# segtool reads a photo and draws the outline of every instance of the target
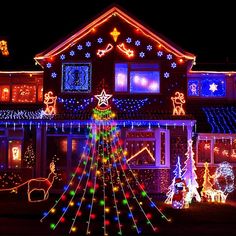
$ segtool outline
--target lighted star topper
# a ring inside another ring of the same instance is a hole
[[[98,100],[98,106],[99,106],[103,105],[108,106],[108,100],[113,96],[110,94],[106,94],[105,90],[103,89],[101,93],[102,94],[96,95],[95,96]]]
[[[217,87],[218,85],[214,83],[212,83],[211,85],[210,83],[210,88],[208,89],[214,93],[217,89],[218,91]]]

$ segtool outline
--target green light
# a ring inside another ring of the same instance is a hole
[[[55,229],[55,227],[56,227],[54,223],[51,223],[50,225],[50,229]]]
[[[83,164],[86,165],[86,161],[83,161]]]
[[[104,200],[100,200],[99,204],[101,205],[99,206],[104,206],[105,203]]]
[[[76,195],[75,194],[75,191],[73,190],[72,190],[68,193],[72,196]]]
[[[90,188],[89,192],[92,194],[95,192],[93,188]]]
[[[123,199],[122,202],[125,206],[128,202],[127,199]]]
[[[144,191],[142,191],[141,194],[143,197],[147,196],[147,193]]]

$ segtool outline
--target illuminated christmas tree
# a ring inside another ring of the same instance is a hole
[[[192,145],[193,141],[191,139],[189,140],[188,141],[188,149],[185,155],[187,156],[187,158],[185,162],[185,165],[183,169],[184,174],[183,172],[182,178],[184,178],[188,188],[188,192],[185,199],[189,204],[191,202],[193,198],[200,202],[201,200],[201,198],[199,194],[197,189],[199,186],[197,180],[196,182],[197,176],[195,172],[196,168],[195,166],[194,153],[192,149]]]
[[[209,165],[206,161],[204,164],[205,169],[204,170],[204,174],[203,179],[204,177],[203,186],[203,187],[201,191],[201,195],[203,196],[207,195],[208,192],[212,192],[213,190],[212,185],[214,184],[212,184],[210,179],[212,178],[209,172],[208,164]]]
[[[143,184],[140,184],[136,176],[130,168],[126,161],[126,157],[121,145],[120,134],[118,128],[112,119],[115,115],[111,110],[108,100],[112,95],[106,93],[104,88],[100,95],[95,95],[99,102],[93,112],[92,122],[89,127],[89,132],[87,142],[78,165],[63,193],[48,212],[45,212],[41,221],[50,220],[50,228],[56,231],[81,235],[123,235],[121,234],[129,235],[140,234],[142,231],[147,232],[157,232],[158,229],[154,222],[159,218],[169,221],[159,209],[146,192]]]
[[[167,199],[165,201],[166,204],[172,204],[172,199],[175,192],[175,182],[176,178],[181,178],[182,176],[182,171],[180,161],[180,157],[178,156],[177,160],[176,167],[173,172],[174,173],[174,177],[171,184],[168,188],[170,190],[166,193]]]
[[[31,144],[29,145],[28,145],[26,150],[24,154],[24,158],[23,158],[27,168],[30,168],[35,166],[35,160],[36,160],[33,148],[33,145]]]

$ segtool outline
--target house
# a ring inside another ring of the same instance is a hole
[[[123,147],[127,152],[127,160],[151,193],[165,193],[172,179],[172,174],[178,156],[182,157],[180,162],[184,163],[188,140],[193,138],[197,170],[199,180],[202,184],[203,172],[203,163],[207,161],[213,169],[223,161],[227,161],[236,167],[236,72],[198,71],[193,70],[195,63],[196,56],[182,49],[163,36],[154,31],[124,10],[117,6],[112,6],[86,25],[46,50],[36,55],[34,59],[41,67],[42,71],[0,71],[0,171],[2,176],[7,173],[13,180],[13,184],[27,178],[47,175],[50,162],[54,161],[60,177],[58,187],[65,183],[77,165],[86,142],[87,128],[91,120],[92,110],[96,105],[97,101],[93,96],[101,93],[102,89],[112,96],[111,103],[112,109],[116,114],[115,120],[121,131],[121,138],[123,142]],[[1,186],[6,186],[6,180]]]

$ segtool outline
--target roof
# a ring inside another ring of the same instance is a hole
[[[42,52],[37,54],[34,59],[40,64],[42,60],[53,57],[64,51],[75,44],[81,39],[97,28],[101,27],[102,24],[108,21],[113,17],[119,17],[132,26],[141,32],[146,36],[154,40],[159,45],[167,50],[171,52],[178,57],[185,58],[191,60],[195,60],[195,55],[185,51],[179,47],[169,40],[145,26],[132,16],[119,7],[117,6],[112,6],[107,10],[99,16],[85,26],[85,27],[81,28],[72,34],[67,37],[46,50]]]

